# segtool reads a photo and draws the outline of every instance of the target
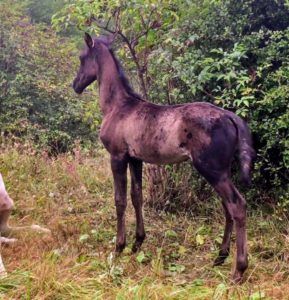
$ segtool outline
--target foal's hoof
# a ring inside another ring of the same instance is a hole
[[[213,267],[219,266],[224,264],[226,257],[222,256],[218,256],[215,260],[213,264]]]
[[[241,284],[242,282],[243,277],[243,273],[239,271],[235,271],[235,272],[232,277],[232,280],[233,284]]]
[[[132,248],[132,252],[135,253],[139,251],[141,247],[142,243],[142,241],[138,241],[136,240],[133,245]]]
[[[122,253],[126,245],[126,243],[120,243],[122,244],[117,244],[115,248],[115,251],[117,255]]]
[[[248,259],[247,257],[244,259],[239,259],[237,262],[235,271],[232,277],[232,280],[234,284],[241,284],[243,279],[243,275],[246,270],[248,266]]]
[[[243,275],[245,271],[236,270],[232,277],[232,282],[235,284],[242,284],[243,282],[244,277]]]
[[[229,256],[229,252],[228,251],[224,252],[221,250],[219,253],[218,257],[215,260],[213,266],[216,267],[214,266],[219,266],[223,264],[228,256]]]
[[[134,243],[132,248],[132,252],[135,253],[140,250],[141,246],[142,245],[144,240],[145,240],[146,235],[144,234],[140,236],[138,236],[137,234],[136,239]]]

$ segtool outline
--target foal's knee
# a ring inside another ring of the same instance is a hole
[[[133,184],[131,188],[131,197],[133,201],[134,199],[139,198],[142,193],[142,188],[141,186],[137,184]]]
[[[115,203],[117,216],[120,217],[122,217],[124,215],[127,205],[126,203],[116,201]]]
[[[138,208],[142,206],[142,193],[141,195],[142,191],[141,188],[138,186],[136,186],[131,188],[131,194],[130,192],[133,207],[136,208]]]
[[[0,212],[5,211],[10,211],[14,208],[14,204],[12,199],[7,195],[6,195],[2,197],[0,197]]]

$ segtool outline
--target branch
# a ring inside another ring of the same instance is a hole
[[[136,44],[133,42],[135,39],[131,42],[128,38],[122,31],[120,25],[120,10],[119,7],[115,13],[115,30],[112,30],[108,27],[110,22],[111,18],[107,21],[105,25],[103,25],[94,17],[92,17],[92,20],[96,22],[96,24],[99,28],[104,30],[112,34],[115,36],[118,34],[127,45],[131,54],[133,60],[137,68],[137,72],[143,96],[147,99],[148,99],[147,89],[146,84],[144,78],[143,71],[140,65],[135,49]],[[149,29],[147,29],[146,33],[147,33]],[[140,38],[139,36],[138,39]]]
[[[120,31],[118,33],[122,38],[123,40],[127,45],[129,49],[132,56],[132,58],[137,68],[138,75],[140,82],[143,95],[146,98],[144,99],[148,99],[147,90],[143,74],[143,72],[138,60],[134,47],[132,44],[124,34]]]
[[[203,91],[210,99],[215,100],[215,97],[210,93],[204,89],[203,90]]]
[[[109,23],[110,19],[106,24],[107,25],[101,25],[100,21],[93,16],[92,18],[91,16],[91,20],[95,22],[98,28],[99,27],[101,29],[102,29],[110,33],[114,33],[116,32],[108,28]]]

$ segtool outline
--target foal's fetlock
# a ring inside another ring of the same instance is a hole
[[[224,250],[220,250],[218,257],[215,260],[213,266],[219,266],[223,264],[228,256],[229,256],[229,250],[223,251]]]
[[[141,247],[141,244],[142,246],[144,240],[145,240],[146,235],[144,234],[142,235],[136,235],[136,239],[133,245],[132,250],[133,253],[137,252]]]
[[[238,284],[242,282],[244,272],[245,272],[248,266],[248,262],[247,257],[246,259],[241,261],[237,261],[236,269],[232,277],[233,282],[236,284]]]
[[[117,255],[118,254],[122,253],[122,252],[126,246],[126,241],[122,242],[120,242],[116,243],[115,251]]]
[[[244,271],[240,271],[236,270],[235,271],[232,277],[232,282],[235,284],[240,284],[242,283],[243,275]]]
[[[240,272],[236,270],[233,275],[232,278],[232,282],[235,284],[240,284],[242,283],[243,275],[244,272]]]

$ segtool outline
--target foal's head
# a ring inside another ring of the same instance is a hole
[[[102,45],[109,46],[109,41],[102,38],[93,39],[89,34],[85,33],[85,38],[84,38],[86,45],[82,51],[79,58],[80,60],[80,67],[76,77],[73,82],[73,87],[76,93],[82,93],[84,89],[94,81],[98,79],[99,68],[97,60],[97,54],[98,50]]]

